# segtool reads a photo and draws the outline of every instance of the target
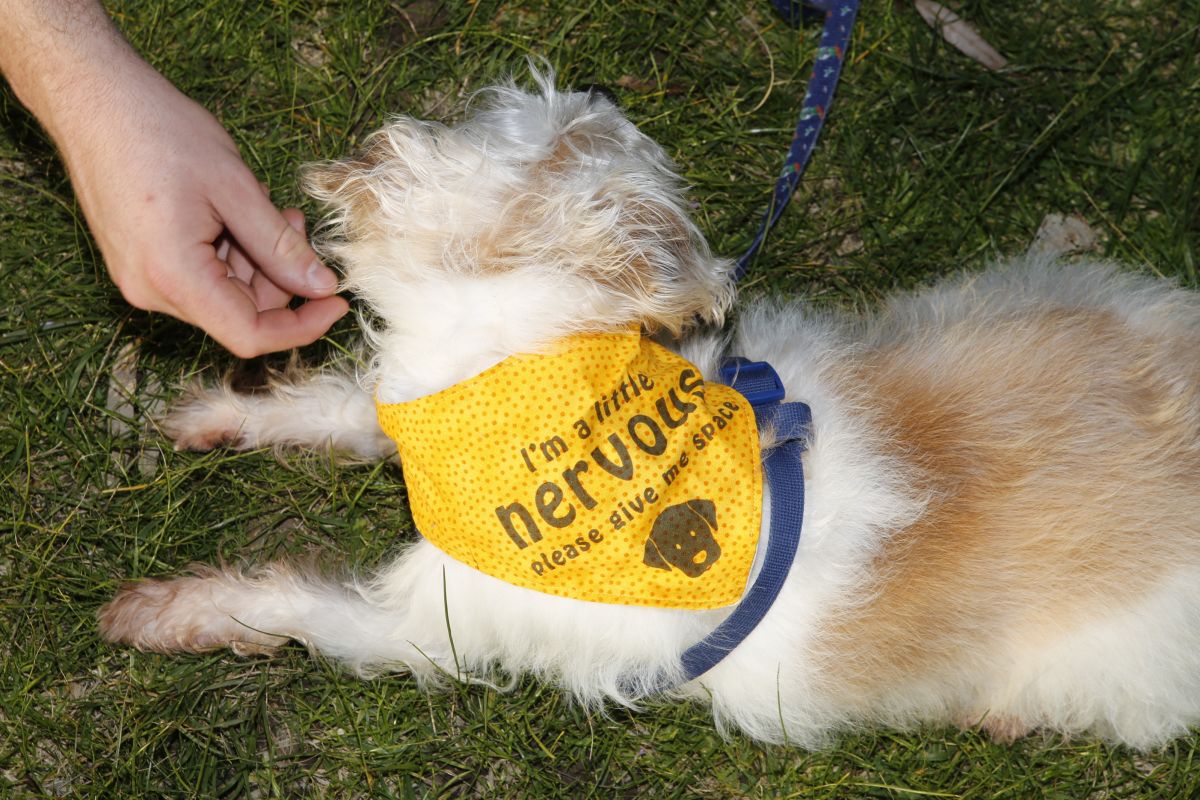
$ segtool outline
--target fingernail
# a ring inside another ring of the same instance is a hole
[[[314,259],[310,264],[307,273],[308,283],[315,291],[326,292],[332,292],[336,287],[337,283],[336,276],[318,260]]]

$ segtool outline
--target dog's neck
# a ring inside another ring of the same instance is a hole
[[[553,340],[574,332],[615,328],[628,322],[610,325],[597,310],[599,297],[580,281],[556,276],[514,273],[488,276],[441,275],[436,278],[393,285],[384,298],[368,297],[368,301],[390,325],[371,337],[377,350],[370,381],[381,403],[405,402],[436,392],[472,377],[515,353],[542,351]]]

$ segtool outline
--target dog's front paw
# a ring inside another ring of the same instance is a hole
[[[180,652],[202,652],[228,647],[239,655],[266,654],[287,641],[285,637],[256,630],[238,621],[230,612],[222,611],[217,601],[221,584],[219,573],[210,569],[205,575],[164,580],[147,579],[124,584],[113,599],[97,613],[101,635],[110,642],[130,645],[140,650],[161,653]]]
[[[246,419],[246,412],[227,389],[194,389],[180,402],[172,406],[165,416],[159,420],[159,426],[166,437],[172,441],[176,450],[208,451],[221,447],[244,449],[251,447],[244,434]]]

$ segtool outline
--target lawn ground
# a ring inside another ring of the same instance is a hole
[[[809,753],[718,735],[703,708],[675,705],[589,716],[549,689],[523,682],[507,694],[475,686],[426,697],[403,675],[362,683],[293,646],[268,659],[242,660],[225,654],[171,659],[110,647],[97,637],[94,613],[125,577],[170,573],[195,560],[261,560],[318,549],[365,568],[413,537],[399,471],[389,466],[335,467],[317,456],[278,462],[268,453],[178,454],[165,447],[146,417],[190,375],[231,365],[231,358],[203,335],[170,319],[130,310],[109,281],[52,147],[6,89],[0,89],[0,742],[0,796],[45,797],[954,798],[1200,798],[1200,737],[1184,738],[1151,753],[1039,735],[1002,747],[969,730],[927,729],[846,736],[825,752]],[[802,189],[744,287],[748,293],[774,292],[821,305],[868,306],[884,293],[1027,248],[1046,214],[1077,215],[1097,235],[1094,250],[1196,287],[1200,220],[1200,3],[1164,0],[1003,3],[965,0],[957,7],[1011,62],[993,74],[945,45],[905,2],[868,1],[862,11],[837,101]],[[108,3],[124,32],[155,66],[221,119],[278,204],[301,203],[294,176],[300,163],[345,153],[392,112],[453,119],[468,93],[542,55],[558,68],[561,84],[601,83],[613,87],[630,116],[674,155],[694,192],[699,222],[718,252],[736,254],[748,242],[788,142],[818,31],[789,29],[761,2],[550,0],[543,2],[221,2],[217,0],[127,0]],[[308,354],[318,359],[353,342],[353,326],[346,320]],[[132,403],[111,390],[122,383],[132,388]]]

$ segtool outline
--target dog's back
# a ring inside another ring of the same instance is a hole
[[[869,565],[870,579],[844,614],[834,612],[810,646],[812,662],[829,666],[821,681],[853,718],[905,720],[942,712],[1010,736],[1040,724],[1066,730],[1092,729],[1142,746],[1184,731],[1200,712],[1200,446],[1200,305],[1194,295],[1151,280],[1122,276],[1103,266],[1058,267],[1035,263],[960,280],[896,302],[855,331],[859,347],[826,373],[836,393],[882,435],[871,438],[903,466],[927,503],[921,518],[891,534]]]

